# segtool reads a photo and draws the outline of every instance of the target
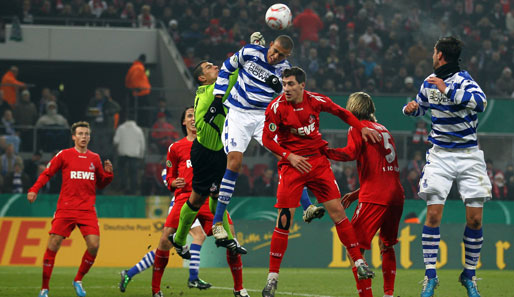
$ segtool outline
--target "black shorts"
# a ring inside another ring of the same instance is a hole
[[[221,181],[224,175],[227,163],[227,157],[223,150],[215,151],[206,148],[195,139],[192,145],[190,156],[190,158],[193,168],[193,174],[192,187],[194,191],[202,196],[206,196],[212,194],[216,194],[219,192]]]

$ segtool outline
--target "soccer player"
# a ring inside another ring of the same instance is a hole
[[[224,62],[216,82],[213,93],[215,97],[210,107],[223,112],[223,102],[222,98],[226,93],[230,92],[224,103],[229,110],[223,129],[222,138],[224,151],[227,155],[227,162],[220,191],[214,222],[213,234],[217,240],[223,240],[227,235],[221,223],[225,210],[231,199],[242,163],[243,155],[252,137],[262,145],[262,134],[266,108],[273,98],[275,93],[282,93],[282,85],[279,78],[284,69],[290,68],[290,64],[286,59],[292,52],[294,44],[291,38],[286,35],[280,35],[270,44],[269,48],[263,46],[265,41],[260,34],[251,38],[259,38],[260,44],[250,44],[245,46],[231,57]],[[306,190],[302,191],[302,205],[305,211],[304,220],[308,222],[315,217],[320,218],[324,213],[324,209],[311,205]],[[232,89],[228,90],[229,82],[229,76],[238,71],[237,81]],[[212,116],[206,119],[208,123],[212,123]]]
[[[323,203],[335,225],[340,240],[346,247],[357,268],[357,274],[360,279],[372,278],[374,274],[363,260],[356,235],[350,223],[340,202],[341,194],[327,158],[319,150],[328,143],[322,139],[319,130],[319,112],[328,112],[337,116],[352,126],[362,137],[366,141],[378,142],[380,135],[375,131],[364,126],[354,115],[336,104],[329,98],[321,94],[305,91],[305,73],[299,66],[284,70],[282,77],[284,93],[273,100],[266,110],[266,116],[262,138],[264,146],[283,158],[278,162],[279,182],[277,193],[277,202],[275,206],[278,210],[277,222],[271,239],[269,272],[266,285],[262,292],[262,297],[273,297],[277,288],[279,270],[282,259],[287,247],[289,230],[296,209],[299,205],[300,194],[305,185],[315,194],[318,201]]]
[[[109,160],[105,160],[103,166],[99,155],[87,149],[91,132],[89,123],[82,121],[74,123],[71,127],[71,131],[74,147],[63,150],[56,154],[48,164],[46,169],[42,172],[33,186],[28,190],[27,199],[32,204],[37,198],[37,192],[60,170],[62,174],[62,185],[49,236],[49,240],[43,260],[43,268],[42,287],[38,297],[48,297],[49,283],[53,268],[55,258],[63,240],[70,235],[74,228],[78,226],[85,240],[87,248],[82,258],[80,266],[73,282],[73,286],[78,297],[87,296],[82,284],[82,279],[94,263],[99,247],[99,226],[95,207],[96,195],[96,187],[103,188],[113,180],[113,169],[112,164]]]
[[[176,200],[178,205],[178,211],[174,211],[175,227],[165,225],[163,235],[168,251],[171,246],[167,238],[171,233],[175,232],[179,214],[180,208],[190,195],[191,189],[192,170],[190,162],[190,147],[193,141],[196,137],[196,130],[194,122],[194,108],[191,106],[185,109],[181,117],[181,124],[183,133],[186,137],[176,142],[169,147],[167,156],[166,167],[163,171],[163,181],[167,188],[175,194],[170,204],[170,208],[167,215],[170,215]],[[210,288],[211,284],[202,280],[198,277],[200,260],[200,253],[201,247],[206,237],[205,236],[201,223],[196,219],[191,228],[190,233],[193,239],[190,249],[190,257],[188,287],[193,288],[197,288],[201,290]],[[125,292],[126,288],[133,277],[150,267],[154,264],[156,250],[152,250],[143,256],[141,260],[131,268],[121,272],[121,280],[119,286],[121,292]],[[210,218],[209,223],[212,221],[212,213]]]
[[[397,242],[398,229],[402,214],[404,201],[404,192],[400,182],[398,161],[396,155],[396,147],[392,136],[386,128],[378,123],[375,117],[375,107],[372,99],[366,92],[357,92],[350,95],[346,106],[347,110],[353,113],[361,122],[366,127],[380,132],[383,140],[373,144],[365,142],[358,131],[352,127],[348,130],[347,147],[335,149],[323,149],[323,153],[330,159],[341,161],[351,161],[356,160],[359,174],[360,189],[343,196],[342,202],[345,209],[354,201],[358,199],[359,204],[351,221],[353,227],[362,252],[371,248],[371,241],[379,229],[380,246],[382,258],[382,269],[384,280],[384,297],[392,297],[394,292],[394,284],[396,272],[396,263],[394,246]],[[372,296],[371,279],[359,280],[356,268],[352,267],[356,281],[359,296],[364,297]]]
[[[415,100],[403,107],[403,114],[413,116],[422,116],[431,108],[432,129],[428,139],[434,145],[426,153],[426,164],[419,182],[419,196],[427,202],[427,214],[422,236],[423,254],[426,269],[421,296],[426,297],[432,296],[439,282],[435,268],[440,239],[440,232],[439,228],[446,199],[454,181],[457,183],[460,195],[466,207],[466,224],[463,240],[465,248],[465,264],[459,280],[466,289],[468,296],[480,296],[477,288],[475,272],[483,241],[482,228],[483,203],[491,198],[491,184],[487,174],[483,151],[478,148],[477,138],[478,112],[483,112],[487,106],[486,96],[480,87],[466,71],[460,69],[459,60],[462,48],[462,42],[454,37],[443,37],[436,42],[433,53],[433,64],[434,72],[425,79]]]
[[[207,110],[213,98],[212,91],[218,72],[218,67],[207,61],[202,61],[194,68],[193,75],[199,86],[197,90],[194,106],[194,115],[197,138],[192,142],[190,149],[190,159],[193,173],[191,185],[192,189],[189,199],[181,207],[175,206],[173,210],[177,209],[180,213],[176,232],[168,237],[180,256],[187,258],[190,253],[186,243],[187,235],[195,218],[201,216],[210,217],[211,221],[203,223],[204,229],[208,227],[207,234],[212,231],[212,220],[222,175],[226,162],[226,156],[222,149],[221,140],[217,131],[204,121],[204,114],[217,111]],[[234,281],[234,296],[249,296],[247,292],[243,287],[242,276],[242,263],[240,254],[248,253],[237,241],[232,235],[236,233],[231,229],[228,215],[226,214],[223,222],[230,235],[228,241],[227,258]],[[156,254],[152,284],[155,295],[155,281],[160,281],[165,264],[164,260]],[[221,126],[224,120],[224,115],[215,119],[215,124]],[[213,197],[206,204],[206,200],[209,196]],[[205,207],[209,203],[210,209]]]

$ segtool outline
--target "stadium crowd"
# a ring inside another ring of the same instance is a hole
[[[288,2],[294,17],[292,27],[284,31],[293,37],[296,43],[294,54],[289,60],[305,69],[309,77],[306,89],[325,93],[365,91],[371,94],[399,94],[414,97],[427,73],[432,73],[432,42],[442,36],[457,35],[467,44],[462,63],[489,96],[514,97],[514,80],[511,75],[514,64],[514,6],[508,1],[419,1],[406,3],[388,0],[378,1],[293,0]],[[206,59],[220,64],[225,58],[246,43],[251,33],[260,30],[269,42],[278,34],[265,26],[263,17],[268,6],[276,1],[244,0],[233,1],[179,0],[56,0],[25,0],[20,3],[20,21],[25,24],[52,24],[154,28],[162,22],[182,53],[185,64],[191,69],[201,60]],[[0,156],[1,160],[0,193],[25,191],[35,180],[48,160],[42,157],[70,145],[68,115],[70,109],[60,97],[59,91],[43,88],[40,99],[28,90],[21,88],[18,103],[0,91]],[[114,157],[113,137],[118,126],[120,107],[107,88],[97,88],[85,113],[92,124],[93,131],[106,131],[107,135],[91,142],[91,149],[101,154],[104,159]],[[180,137],[166,109],[165,100],[161,100],[148,121],[146,154],[163,155],[169,144]],[[273,195],[277,181],[276,171],[268,164],[256,164],[243,167],[235,195]],[[427,146],[427,127],[422,125],[414,131],[409,148],[413,150],[401,171],[407,198],[416,198],[418,180],[424,164],[423,153]],[[488,170],[493,186],[493,197],[514,200],[514,178],[512,165],[494,167],[490,161]],[[145,162],[139,187],[126,194],[166,194],[166,189],[160,185],[160,169],[164,168],[161,161]],[[359,188],[355,165],[333,165],[336,177],[344,193]],[[43,192],[56,193],[60,186],[51,182]],[[29,152],[27,159],[22,161],[19,152]],[[119,184],[115,191],[124,192]],[[33,132],[32,126],[38,127],[38,133]],[[13,69],[1,70],[6,74]]]

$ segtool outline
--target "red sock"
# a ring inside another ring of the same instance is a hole
[[[42,285],[42,289],[49,289],[49,283],[53,269],[54,265],[55,257],[57,252],[51,251],[51,250],[47,248],[44,255],[43,262],[43,268]]]
[[[279,273],[281,262],[284,254],[287,248],[289,230],[285,230],[275,227],[274,231],[272,235],[271,243],[270,248],[270,256],[269,273]]]
[[[239,291],[243,289],[243,279],[242,270],[243,266],[240,254],[233,254],[231,251],[227,250],[226,252],[227,262],[231,270],[232,275],[234,283],[234,291]]]
[[[348,253],[354,262],[359,259],[362,259],[362,255],[360,251],[359,244],[356,237],[354,230],[350,222],[347,217],[340,222],[335,224],[339,239],[347,249]]]
[[[352,269],[356,282],[356,286],[358,291],[359,297],[373,297],[371,285],[372,284],[371,279],[359,280],[358,277],[357,272],[357,268],[354,266]]]
[[[81,264],[78,271],[74,281],[81,281],[85,274],[89,271],[91,267],[94,263],[96,256],[97,255],[92,255],[86,250],[82,258]]]
[[[160,287],[162,276],[166,267],[169,257],[169,250],[167,251],[157,249],[155,253],[155,258],[153,270],[152,281],[152,290],[153,294],[154,294],[160,291]]]
[[[393,295],[394,291],[394,287],[396,272],[396,264],[395,251],[393,247],[389,247],[382,254],[382,268],[384,283],[384,295]]]

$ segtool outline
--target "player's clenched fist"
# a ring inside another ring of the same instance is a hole
[[[361,129],[361,134],[364,140],[367,142],[367,141],[371,141],[372,143],[376,143],[380,141],[382,137],[379,132],[373,129],[370,129],[366,127],[365,127]]]
[[[404,110],[406,114],[411,114],[415,112],[418,109],[419,105],[416,101],[411,101],[405,106]]]
[[[36,200],[37,196],[38,195],[34,192],[30,192],[27,194],[27,198],[30,203],[32,203]]]
[[[107,159],[107,160],[104,161],[104,169],[107,173],[108,172],[112,173],[113,171],[113,167],[111,161]]]

